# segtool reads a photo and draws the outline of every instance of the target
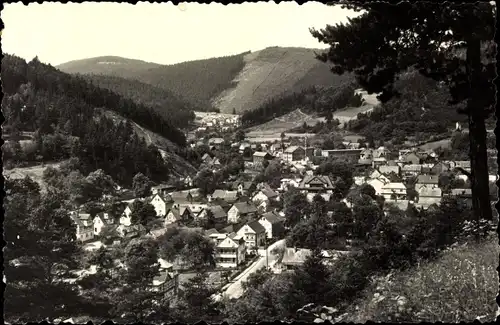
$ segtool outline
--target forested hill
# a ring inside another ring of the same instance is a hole
[[[126,78],[133,78],[137,73],[161,66],[160,64],[147,62],[139,60],[131,59],[115,56],[103,56],[99,57],[71,61],[58,65],[57,68],[64,72],[73,74],[78,73],[111,75]]]
[[[213,109],[211,99],[226,89],[234,86],[233,80],[244,66],[243,56],[248,52],[241,54],[209,59],[192,61],[169,65],[150,64],[142,61],[113,57],[102,57],[69,62],[58,66],[63,71],[70,73],[112,75],[140,81],[171,92],[176,96],[187,101],[199,109],[208,111]]]
[[[315,53],[321,50],[301,48],[270,47],[259,51],[243,53],[236,55],[185,62],[171,65],[157,65],[135,60],[113,57],[102,57],[69,62],[58,66],[63,71],[70,73],[110,75],[139,81],[169,91],[177,97],[192,104],[196,109],[207,111],[217,109],[224,113],[241,113],[257,109],[265,102],[278,96],[299,92],[312,86],[331,87],[337,87],[353,79],[349,74],[338,76],[330,72],[328,65],[316,59]]]
[[[118,76],[93,74],[91,75],[80,75],[87,81],[94,84],[98,87],[108,89],[119,94],[125,98],[131,99],[135,102],[152,108],[161,116],[165,119],[171,121],[173,125],[183,128],[195,119],[194,111],[202,110],[202,108],[194,106],[186,101],[179,98],[171,92],[165,89],[159,88],[136,80],[123,78]]]
[[[291,112],[296,109],[300,109],[305,112],[316,113],[330,119],[334,111],[347,107],[359,107],[364,103],[361,95],[356,93],[356,84],[351,82],[337,87],[319,87],[315,86],[296,92],[269,99],[255,110],[245,112],[242,116],[242,122],[245,127],[249,127],[261,124]]]
[[[395,84],[395,88],[401,95],[394,97],[387,102],[378,106],[368,115],[360,114],[357,120],[351,121],[348,126],[350,130],[357,132],[369,138],[384,140],[396,139],[399,143],[410,135],[422,140],[428,139],[432,135],[443,134],[455,126],[455,122],[466,122],[466,116],[457,113],[458,105],[452,105],[448,103],[450,96],[447,88],[441,86],[436,82],[421,75],[417,72],[413,71],[403,74]]]
[[[90,172],[96,169],[102,169],[120,183],[128,185],[135,174],[140,171],[156,181],[166,180],[170,172],[169,166],[165,163],[156,147],[150,146],[134,132],[130,121],[118,123],[102,114],[98,114],[97,107],[110,110],[164,137],[181,146],[185,145],[185,136],[174,124],[150,108],[123,97],[109,90],[99,88],[87,82],[83,78],[64,73],[51,66],[39,62],[37,58],[28,63],[22,59],[11,55],[5,55],[2,60],[1,73],[4,96],[2,106],[5,118],[3,134],[10,137],[9,143],[4,146],[4,161],[18,165],[24,163],[66,159],[74,156],[80,160],[82,172]],[[20,134],[32,134],[33,142],[22,148],[16,138]]]

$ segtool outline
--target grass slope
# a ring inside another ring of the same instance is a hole
[[[438,321],[447,322],[471,322],[478,318],[482,321],[494,321],[498,307],[495,301],[498,292],[498,274],[496,270],[500,251],[497,240],[491,239],[489,241],[471,244],[443,252],[440,258],[420,265],[413,269],[375,280],[371,286],[367,288],[363,299],[356,304],[358,308],[354,308],[343,321],[348,322],[363,323],[369,320],[376,322],[419,322],[423,321],[434,322]]]
[[[328,66],[316,59],[313,49],[269,47],[263,50],[247,54],[244,58],[245,66],[234,80],[235,87],[227,89],[214,99],[213,103],[221,112],[230,113],[234,110],[239,113],[255,109],[271,98],[282,95],[300,91],[314,85],[327,86],[336,86],[350,79],[350,75],[338,76],[330,72]]]
[[[56,163],[46,163],[38,165],[26,167],[18,167],[10,169],[4,169],[3,175],[12,179],[22,179],[28,176],[34,180],[35,182],[39,184],[43,193],[46,189],[45,184],[43,180],[43,173],[49,166],[54,168],[58,168],[64,162],[58,162]]]

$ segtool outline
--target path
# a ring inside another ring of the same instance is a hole
[[[223,295],[230,299],[234,298],[235,299],[241,297],[244,291],[241,285],[242,282],[247,280],[250,275],[254,273],[258,270],[266,266],[266,250],[263,249],[259,251],[260,258],[257,261],[253,263],[232,281],[230,284],[223,287]],[[270,253],[276,247],[285,245],[285,241],[286,240],[282,239],[269,246],[267,250],[268,253],[269,266],[272,266],[276,261],[276,256]]]

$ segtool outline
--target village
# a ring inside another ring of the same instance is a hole
[[[114,216],[103,212],[93,215],[76,211],[72,213],[77,238],[87,251],[102,248],[112,249],[135,238],[161,238],[172,229],[197,233],[214,244],[214,265],[205,265],[211,283],[219,288],[218,298],[224,296],[235,299],[243,294],[243,284],[250,275],[261,269],[268,269],[275,273],[287,272],[300,266],[311,253],[310,249],[299,247],[287,247],[286,240],[292,228],[286,220],[284,205],[284,195],[293,189],[305,195],[311,205],[318,196],[325,201],[341,201],[351,210],[356,204],[350,195],[343,195],[337,190],[339,179],[321,173],[319,168],[322,163],[334,161],[343,161],[353,168],[351,190],[364,186],[370,186],[378,197],[382,199],[384,212],[395,207],[403,211],[412,206],[418,209],[429,210],[436,208],[445,197],[456,197],[468,207],[472,204],[471,190],[465,173],[470,172],[470,161],[441,161],[433,150],[420,150],[413,148],[390,150],[384,147],[368,148],[369,143],[344,141],[341,149],[323,149],[319,146],[309,146],[307,139],[281,137],[281,141],[252,143],[246,139],[230,142],[220,138],[207,138],[192,142],[191,148],[200,147],[204,149],[198,174],[177,179],[170,184],[159,184],[151,188],[148,197],[135,197],[130,190],[121,189],[118,199],[125,206],[122,212]],[[152,287],[174,294],[196,272],[179,258],[172,260],[159,259],[161,274],[151,283]],[[224,168],[220,158],[229,153],[243,157],[245,168],[210,187],[197,187],[201,173],[217,173]],[[148,229],[139,223],[134,223],[131,218],[136,200],[153,206],[157,216],[154,225]],[[326,262],[333,263],[340,255],[357,253],[348,240],[341,249],[322,252]],[[272,166],[279,169],[279,174],[263,181],[262,176]],[[454,175],[451,184],[443,184],[439,177],[444,174]],[[494,185],[498,175],[490,175],[490,183]],[[81,275],[98,272],[94,269],[82,271]],[[492,196],[492,204],[497,200]]]

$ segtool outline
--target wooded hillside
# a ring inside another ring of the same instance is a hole
[[[82,78],[63,73],[51,66],[39,62],[37,58],[28,63],[15,56],[5,55],[2,61],[2,84],[5,95],[2,102],[2,108],[5,116],[4,133],[10,136],[9,142],[3,147],[4,163],[18,165],[53,160],[57,161],[73,157],[79,158],[81,173],[88,173],[97,169],[102,169],[120,183],[128,185],[136,173],[140,172],[157,181],[165,180],[169,174],[169,167],[165,163],[156,147],[150,146],[133,132],[130,121],[116,123],[99,112],[96,108],[104,108],[115,112],[161,135],[182,147],[186,142],[184,134],[177,129],[173,123],[156,113],[153,109],[136,103],[106,89],[102,89],[89,84]],[[18,140],[20,134],[29,134],[33,140],[22,148]]]

